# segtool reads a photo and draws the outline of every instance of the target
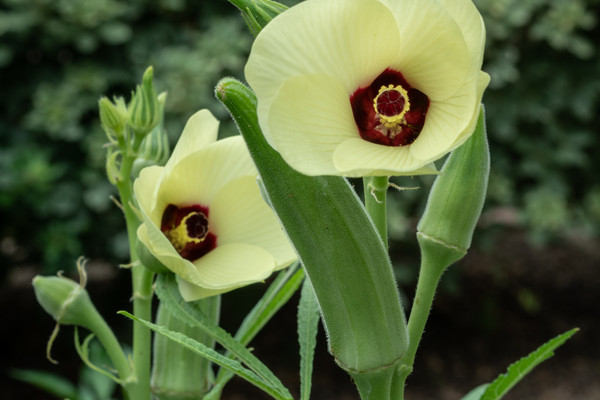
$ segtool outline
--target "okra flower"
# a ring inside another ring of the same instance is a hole
[[[143,223],[138,230],[138,238],[158,260],[179,276],[179,287],[184,300],[190,301],[218,294],[265,279],[274,271],[286,267],[296,259],[296,255],[281,228],[275,215],[262,199],[256,180],[257,173],[241,136],[216,141],[219,122],[205,109],[190,118],[178,143],[165,167],[154,166],[143,169],[134,184],[134,188],[143,218]]]
[[[483,93],[489,82],[489,76],[481,70],[485,37],[484,22],[471,0],[308,0],[282,13],[263,29],[254,43],[245,72],[248,82],[257,95],[259,123],[267,140],[293,168],[307,175],[375,176],[435,173],[434,161],[464,142],[474,131]]]

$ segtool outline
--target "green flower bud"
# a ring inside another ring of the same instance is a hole
[[[275,17],[284,11],[288,9],[288,7],[280,3],[269,0],[228,0],[233,4],[242,12],[242,16],[251,32],[255,36]]]
[[[426,237],[447,247],[451,247],[465,253],[470,246],[474,230],[482,210],[486,194],[490,168],[490,162],[489,149],[485,129],[484,111],[482,106],[474,133],[463,145],[452,152],[442,168],[442,174],[437,177],[429,196],[426,208],[417,228],[421,238]]]
[[[137,240],[137,244],[136,248],[137,250],[137,254],[142,264],[149,270],[156,273],[166,273],[171,271],[155,257],[149,250],[141,241]]]
[[[61,276],[53,277],[36,276],[32,282],[37,300],[44,310],[54,318],[59,324],[68,325],[80,325],[89,328],[92,314],[97,314],[96,308],[93,305],[85,288],[85,277],[80,284],[67,278]]]
[[[170,147],[166,131],[164,129],[163,122],[163,115],[164,105],[166,98],[166,91],[158,95],[160,107],[160,123],[154,128],[150,134],[145,137],[138,153],[138,156],[134,162],[132,169],[132,177],[137,178],[141,170],[146,167],[155,165],[164,166],[168,160],[170,155]]]
[[[153,130],[155,126],[159,123],[161,114],[159,101],[153,83],[153,68],[149,67],[144,74],[142,81],[142,85],[137,86],[135,94],[132,94],[132,98],[128,108],[129,118],[129,124],[134,133],[139,136],[145,136]]]
[[[117,143],[119,138],[123,137],[125,135],[125,131],[128,118],[127,108],[124,99],[121,97],[114,97],[114,103],[110,101],[107,97],[102,97],[99,101],[99,113],[101,121],[101,125],[111,142]]]

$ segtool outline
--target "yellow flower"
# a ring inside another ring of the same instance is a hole
[[[267,140],[293,168],[307,175],[373,176],[435,173],[434,161],[464,142],[474,131],[483,93],[489,82],[489,76],[481,70],[485,37],[483,21],[471,0],[308,0],[279,15],[262,30],[254,43],[245,71],[248,82],[257,95],[259,123]]]
[[[144,222],[138,229],[138,238],[164,265],[179,276],[179,288],[184,300],[190,301],[218,294],[265,279],[274,271],[286,267],[296,259],[295,253],[282,230],[275,215],[262,199],[256,181],[257,173],[242,138],[236,137],[216,141],[219,123],[208,110],[202,110],[190,118],[175,149],[165,167],[154,166],[143,169],[135,182],[134,187]]]

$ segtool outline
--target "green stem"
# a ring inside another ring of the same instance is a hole
[[[388,247],[387,220],[386,196],[389,185],[388,181],[390,177],[385,176],[381,177],[363,177],[365,204],[366,209],[374,223],[385,246],[386,251]]]
[[[392,380],[394,376],[394,368],[384,368],[382,370],[370,373],[360,373],[356,374],[350,373],[356,384],[360,394],[361,400],[390,400],[390,389]]]
[[[151,353],[151,333],[150,329],[137,322],[134,324],[133,343],[133,364],[137,379],[137,383],[131,391],[132,400],[150,400],[150,375]],[[136,249],[137,229],[140,223],[131,206],[134,200],[131,178],[131,170],[141,143],[142,139],[136,135],[131,151],[124,155],[120,172],[123,180],[117,183],[125,216],[129,241],[131,264],[138,260]],[[152,320],[152,297],[153,293],[152,286],[154,274],[142,265],[132,266],[133,306],[133,313],[136,317],[148,321]]]
[[[96,312],[95,315],[91,315],[89,322],[86,326],[89,329],[94,333],[103,346],[117,371],[119,377],[122,382],[122,386],[128,391],[133,385],[135,381],[135,375],[132,374],[131,366],[126,357],[122,349],[118,340],[111,329],[107,324],[100,314]]]
[[[447,267],[465,255],[466,251],[419,232],[417,236],[421,249],[422,259],[420,273],[416,291],[408,323],[408,328],[410,340],[408,349],[396,369],[396,374],[392,384],[392,400],[404,400],[404,393],[405,381],[412,371],[415,358],[431,308],[437,286],[443,273]]]
[[[407,352],[401,361],[397,368],[392,393],[394,399],[401,400],[404,398],[403,394],[405,382],[407,378],[412,371],[415,357],[429,314],[437,285],[441,276],[442,271],[422,265],[417,287],[409,319],[408,326],[410,340]]]

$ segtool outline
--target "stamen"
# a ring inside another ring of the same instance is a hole
[[[395,86],[391,84],[388,86],[381,86],[378,94],[373,101],[373,106],[382,124],[386,128],[396,128],[400,124],[405,123],[404,116],[410,108],[410,104],[407,91],[400,85]],[[392,139],[394,137],[387,136]]]
[[[209,227],[208,219],[206,217],[202,212],[194,211],[183,218],[178,226],[164,233],[179,253],[185,248],[188,243],[201,243],[206,237],[208,233]]]

